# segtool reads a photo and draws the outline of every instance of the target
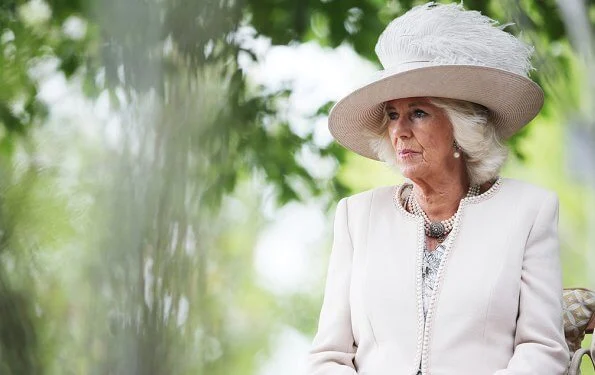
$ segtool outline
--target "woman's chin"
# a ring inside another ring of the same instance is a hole
[[[403,176],[404,177],[408,179],[413,179],[417,177],[419,177],[421,171],[418,165],[412,165],[409,163],[399,163],[398,166],[400,171]]]

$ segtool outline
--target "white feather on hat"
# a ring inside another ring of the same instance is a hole
[[[532,67],[530,61],[533,49],[512,35],[502,31],[509,24],[498,27],[498,22],[476,11],[466,11],[461,4],[453,4],[439,5],[433,2],[416,7],[390,23],[379,38],[375,51],[383,67],[387,69],[404,62],[423,57],[432,62],[443,65],[479,65],[497,68],[521,75],[527,76]]]

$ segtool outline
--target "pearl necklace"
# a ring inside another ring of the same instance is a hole
[[[424,227],[426,236],[437,239],[440,244],[453,229],[456,213],[448,219],[440,221],[431,221],[425,212],[421,208],[418,203],[413,194],[413,190],[411,190],[406,202],[406,206],[408,210],[417,216],[423,217],[424,221]],[[475,197],[479,195],[480,189],[480,185],[473,185],[475,186],[470,186],[465,198]]]

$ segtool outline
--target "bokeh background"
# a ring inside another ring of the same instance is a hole
[[[380,67],[373,52],[376,39],[388,22],[420,1],[395,0],[0,0],[0,374],[112,374],[305,375],[305,357],[317,324],[329,254],[334,206],[340,197],[378,186],[399,183],[402,179],[383,165],[347,152],[333,142],[325,123],[332,103],[370,77]],[[512,21],[507,30],[536,46],[533,77],[546,91],[546,104],[540,115],[510,142],[512,153],[502,175],[536,183],[558,192],[560,199],[560,232],[565,286],[595,287],[595,127],[594,0],[466,0],[465,7],[483,12],[504,24]],[[584,362],[584,375],[593,373]]]

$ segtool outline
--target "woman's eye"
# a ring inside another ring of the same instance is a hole
[[[389,119],[392,120],[397,120],[399,117],[398,113],[394,112],[389,112],[388,115]]]
[[[418,118],[422,118],[428,115],[427,114],[427,113],[420,109],[418,109],[413,112],[413,117]]]

